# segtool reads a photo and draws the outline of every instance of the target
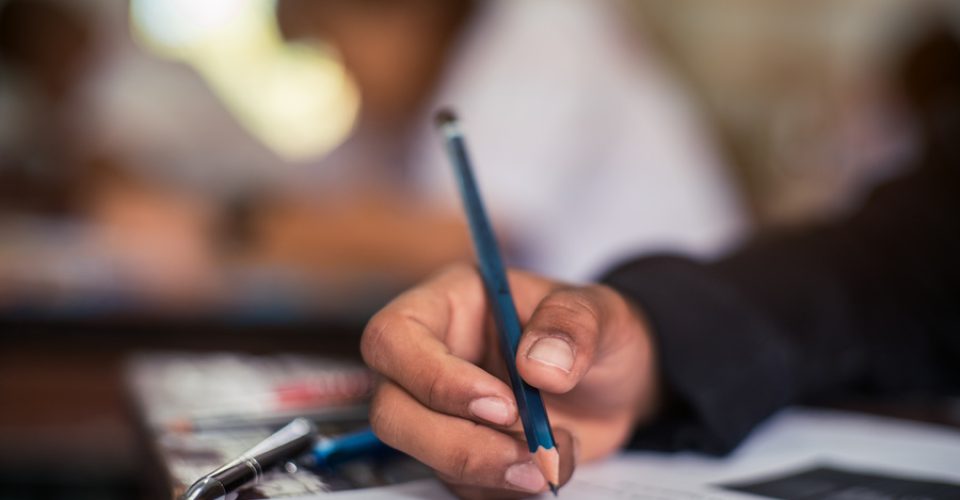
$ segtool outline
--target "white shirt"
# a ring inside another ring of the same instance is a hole
[[[493,221],[518,251],[507,262],[561,279],[578,281],[591,278],[620,259],[646,251],[679,251],[709,258],[733,243],[746,226],[746,218],[727,174],[679,87],[651,57],[629,44],[615,2],[603,0],[488,0],[459,48],[433,102],[422,119],[410,162],[423,191],[457,204],[454,179],[429,116],[440,105],[454,106],[461,119],[480,187]]]

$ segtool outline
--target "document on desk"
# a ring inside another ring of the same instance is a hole
[[[960,431],[944,427],[874,416],[835,411],[795,408],[783,411],[762,424],[741,447],[728,457],[716,458],[688,453],[669,454],[646,452],[627,452],[603,461],[579,466],[573,478],[559,493],[562,499],[591,499],[606,498],[680,500],[712,499],[789,498],[877,499],[910,498],[935,500],[960,497]],[[422,480],[391,487],[349,491],[295,499],[308,500],[331,496],[338,499],[362,500],[379,498],[438,499],[454,498],[435,480]]]

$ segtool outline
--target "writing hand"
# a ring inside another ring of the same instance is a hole
[[[508,384],[479,273],[470,266],[456,266],[397,297],[370,320],[362,339],[362,353],[368,365],[383,376],[373,400],[370,419],[375,433],[386,443],[429,465],[459,495],[465,497],[522,496],[546,490],[546,482],[534,464],[523,440],[515,400]],[[561,458],[561,484],[569,480],[576,460],[590,460],[612,453],[625,443],[635,426],[656,411],[658,392],[652,344],[640,312],[613,290],[602,285],[572,286],[513,270],[508,277],[524,332],[517,353],[517,369],[526,382],[540,389],[550,417]]]

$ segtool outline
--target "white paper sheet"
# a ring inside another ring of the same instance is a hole
[[[601,499],[605,498],[679,500],[709,499],[717,500],[757,498],[720,489],[711,485],[725,482],[758,479],[819,464],[833,465],[865,472],[874,472],[956,483],[960,483],[960,430],[900,420],[835,411],[794,408],[783,411],[760,426],[733,455],[723,458],[714,458],[691,453],[666,454],[647,452],[625,452],[604,461],[581,466],[560,493],[562,499]],[[391,487],[335,493],[321,496],[357,500],[387,498],[440,500],[453,498],[437,481],[425,480]],[[319,495],[288,500],[316,500]]]

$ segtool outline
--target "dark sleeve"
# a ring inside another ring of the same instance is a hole
[[[638,303],[651,324],[668,402],[661,418],[637,432],[633,446],[661,449],[690,449],[720,454],[732,450],[758,422],[786,404],[819,402],[836,396],[955,392],[960,385],[960,193],[956,161],[918,169],[912,175],[879,189],[857,215],[839,224],[760,239],[726,259],[708,265],[670,256],[644,258],[620,265],[602,280]]]

